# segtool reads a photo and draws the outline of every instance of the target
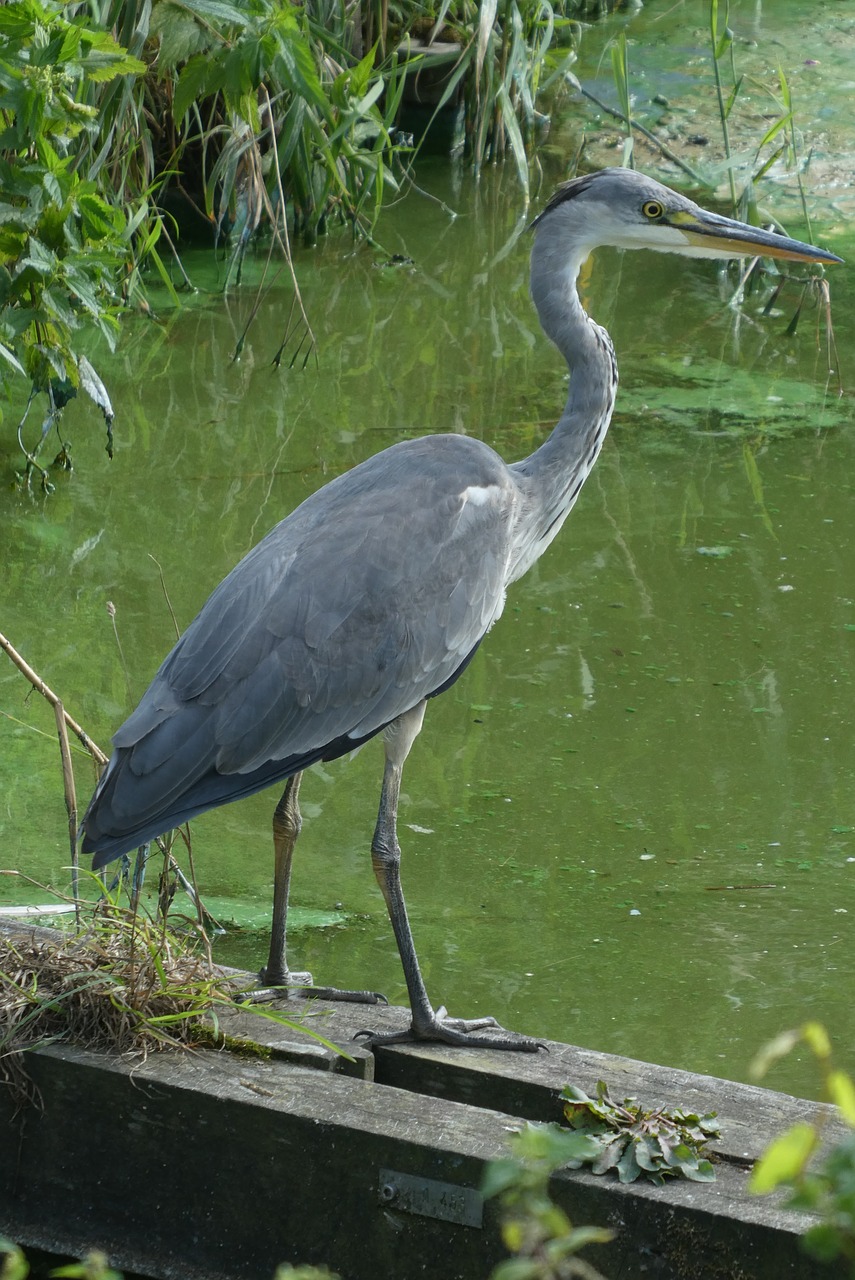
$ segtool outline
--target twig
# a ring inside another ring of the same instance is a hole
[[[39,693],[55,708],[59,706],[66,724],[99,765],[106,765],[109,759],[105,754],[63,707],[60,699],[38,675],[15,649],[6,637],[0,632],[0,649],[4,650],[15,665]]]
[[[77,804],[75,784],[70,752],[65,712],[61,701],[57,701],[54,706],[61,756],[66,809],[67,809],[71,859],[72,890],[74,901],[76,925],[80,929],[79,876],[79,856],[77,838]]]
[[[699,174],[648,129],[633,118],[628,118],[621,112],[607,105],[584,87],[580,86],[582,95],[607,114],[621,121],[640,133],[660,151],[663,156],[676,165],[702,187],[710,190],[710,183]]]
[[[166,585],[162,567],[158,560],[149,552],[149,557],[154,563],[158,569],[161,587],[167,607],[170,613],[175,631],[177,640],[181,638],[181,634],[175,613],[173,609]]]
[[[111,620],[115,638],[125,678],[127,696],[129,705],[133,706],[134,701],[129,671],[126,663],[116,622],[116,608],[112,601],[107,601],[106,605],[106,609]]]
[[[280,236],[277,222],[265,190],[264,197],[271,221],[273,234],[282,246],[297,302],[310,339],[310,352],[316,349],[316,339],[306,312],[291,254],[290,240],[288,235],[286,202],[278,160],[274,165],[282,224],[282,232]],[[267,112],[267,117],[275,152],[275,135],[273,127],[273,117],[272,106],[266,86],[262,84],[261,88],[264,94]]]

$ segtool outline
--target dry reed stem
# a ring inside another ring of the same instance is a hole
[[[66,724],[77,737],[83,746],[92,756],[99,765],[106,765],[109,759],[105,754],[83,729],[64,709],[60,699],[16,650],[4,635],[0,632],[0,646],[7,654],[11,660],[33,686],[55,709],[59,706]]]

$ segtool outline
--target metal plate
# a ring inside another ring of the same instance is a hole
[[[380,1204],[387,1208],[481,1229],[483,1218],[483,1198],[479,1192],[468,1187],[425,1178],[421,1178],[387,1169],[380,1169],[379,1175],[378,1197]]]

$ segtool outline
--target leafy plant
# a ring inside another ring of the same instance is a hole
[[[122,1280],[121,1274],[110,1267],[106,1255],[97,1250],[93,1250],[78,1262],[69,1263],[51,1270],[50,1277],[65,1280]]]
[[[628,1183],[642,1177],[660,1186],[667,1177],[681,1176],[694,1181],[714,1181],[715,1175],[711,1162],[701,1154],[707,1142],[718,1135],[719,1129],[714,1112],[702,1116],[679,1109],[670,1111],[663,1107],[646,1110],[632,1097],[619,1104],[610,1099],[606,1083],[599,1081],[597,1087],[597,1096],[595,1100],[574,1086],[568,1084],[562,1092],[565,1118],[574,1131],[589,1138],[593,1145],[590,1153],[570,1162],[573,1168],[589,1163],[592,1172],[599,1174],[614,1170],[621,1182]]]
[[[273,1280],[338,1280],[337,1275],[331,1272],[325,1267],[318,1267],[307,1265],[293,1266],[289,1264],[284,1264],[277,1269]]]
[[[436,111],[462,94],[464,106],[464,153],[478,173],[485,163],[501,161],[510,153],[526,198],[529,191],[531,162],[538,128],[548,121],[538,108],[541,98],[550,92],[554,94],[567,86],[569,69],[576,60],[575,44],[579,29],[567,14],[576,7],[566,0],[488,0],[477,4],[470,0],[444,0],[435,12],[435,21],[427,36],[431,45],[443,30],[461,46],[445,84]],[[402,23],[401,37],[408,35],[407,23]]]
[[[157,64],[162,96],[169,112],[173,152],[170,168],[188,164],[194,148],[200,152],[205,214],[210,221],[233,226],[237,243],[243,248],[265,214],[275,223],[275,207],[287,197],[293,206],[295,231],[312,243],[331,217],[370,229],[380,209],[386,185],[398,186],[389,163],[401,146],[392,136],[403,84],[395,56],[375,66],[376,46],[357,59],[351,53],[352,32],[343,6],[283,5],[274,0],[253,0],[241,5],[203,0],[160,0],[152,12],[152,31],[161,45]]]
[[[82,388],[97,402],[107,420],[109,451],[112,409],[101,379],[76,346],[78,331],[85,325],[98,331],[112,347],[116,337],[122,301],[116,289],[121,271],[132,262],[131,238],[134,226],[123,210],[104,196],[100,175],[81,163],[81,142],[100,131],[99,110],[87,100],[94,88],[144,72],[144,65],[130,55],[106,32],[88,28],[83,17],[67,20],[62,5],[44,0],[17,0],[0,8],[0,272],[0,350],[7,376],[12,371],[28,378],[31,390],[27,413],[36,395],[44,392],[49,403],[38,444],[31,451],[24,443],[22,433],[26,412],[17,432],[28,471],[37,470],[47,488],[47,471],[37,463],[38,451],[64,405]],[[60,461],[69,466],[67,447],[62,446]]]
[[[121,1274],[110,1267],[107,1258],[101,1252],[93,1250],[80,1261],[64,1265],[50,1271],[48,1276],[70,1280],[122,1280]],[[0,1280],[27,1280],[30,1274],[30,1267],[22,1251],[15,1244],[0,1237]],[[339,1280],[336,1276],[325,1267],[303,1266],[293,1266],[288,1264],[278,1267],[273,1280]]]
[[[778,111],[777,116],[765,127],[763,135],[754,146],[740,157],[734,157],[729,122],[746,82],[745,75],[737,72],[734,53],[735,33],[730,24],[730,0],[710,0],[710,41],[712,65],[731,206],[734,212],[744,220],[756,223],[761,220],[757,205],[756,185],[780,159],[795,171],[802,207],[810,239],[810,221],[802,178],[805,166],[800,159],[796,133],[793,101],[787,80],[782,68],[778,69],[779,97],[766,85],[755,84],[755,88],[772,98]],[[737,191],[736,173],[740,163],[746,175],[741,191]],[[728,67],[730,87],[726,88],[723,68]]]
[[[786,1206],[813,1213],[821,1219],[804,1233],[802,1241],[806,1250],[824,1262],[844,1258],[855,1276],[855,1082],[850,1075],[834,1066],[830,1041],[824,1026],[815,1022],[808,1022],[798,1029],[782,1033],[761,1051],[752,1067],[752,1074],[761,1079],[771,1067],[800,1043],[805,1044],[815,1056],[822,1075],[825,1095],[838,1109],[841,1118],[852,1132],[832,1148],[818,1166],[814,1160],[822,1140],[824,1115],[814,1122],[799,1122],[771,1143],[753,1170],[749,1186],[755,1194],[766,1194],[784,1186],[791,1191]]]
[[[568,1217],[551,1199],[548,1192],[549,1177],[558,1169],[569,1164],[573,1167],[594,1157],[598,1149],[595,1140],[587,1134],[563,1130],[556,1126],[527,1124],[508,1141],[513,1154],[488,1166],[483,1185],[485,1197],[499,1196],[503,1207],[502,1236],[507,1249],[516,1256],[499,1264],[492,1273],[490,1280],[602,1280],[601,1273],[578,1255],[588,1245],[606,1243],[614,1237],[612,1231],[594,1226],[574,1227]]]

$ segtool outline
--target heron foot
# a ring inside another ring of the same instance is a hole
[[[382,993],[315,986],[311,972],[302,971],[298,972],[288,971],[283,974],[272,974],[269,967],[259,973],[260,988],[247,994],[249,999],[261,1000],[292,995],[309,997],[337,1002],[362,1003],[371,1005],[388,1004],[388,1000]]]
[[[397,1032],[374,1032],[367,1030],[357,1032],[355,1038],[363,1038],[368,1048],[385,1045],[404,1043],[434,1042],[470,1048],[490,1048],[511,1051],[532,1053],[546,1048],[541,1042],[510,1032],[506,1032],[493,1017],[466,1019],[448,1017],[446,1009],[442,1007],[427,1018],[414,1016],[410,1028]],[[485,1028],[497,1028],[502,1035],[471,1035]]]
[[[312,973],[305,971],[275,970],[269,965],[260,970],[258,977],[263,988],[272,987],[311,987],[313,983]]]
[[[388,1005],[388,999],[383,994],[366,990],[344,990],[331,987],[323,987],[309,986],[298,989],[294,994],[305,995],[317,999],[329,1000],[333,1002],[360,1003],[375,1005]]]

